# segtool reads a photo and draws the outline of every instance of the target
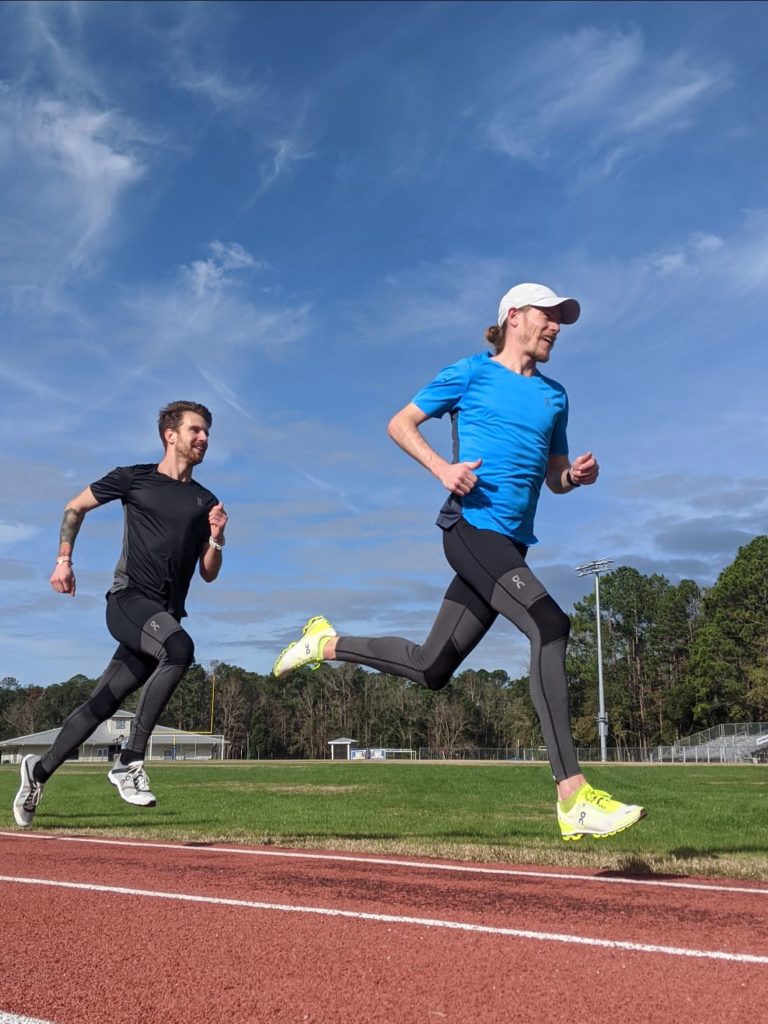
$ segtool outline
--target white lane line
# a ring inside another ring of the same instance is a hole
[[[267,850],[235,847],[164,843],[129,840],[122,841],[105,838],[58,836],[35,833],[10,832],[0,831],[0,837],[19,839],[77,843],[192,852],[228,854],[268,858],[279,858],[366,864],[470,874],[533,878],[546,880],[555,879],[570,881],[680,889],[719,893],[739,893],[768,896],[768,888],[722,885],[716,883],[682,882],[650,878],[644,879],[518,869],[494,868],[458,863],[439,863],[392,859],[381,857],[339,854],[323,852],[304,852],[285,850]]]
[[[18,1015],[0,1010],[0,1024],[52,1024],[50,1022]]]
[[[575,935],[499,927],[436,919],[345,910],[330,908],[280,904],[187,894],[143,890],[131,888],[0,875],[0,882],[38,886],[45,886],[91,892],[133,896],[213,905],[290,913],[298,913],[395,924],[407,924],[442,929],[605,948],[692,958],[719,960],[742,963],[768,965],[768,956],[712,950],[702,950],[597,938]]]

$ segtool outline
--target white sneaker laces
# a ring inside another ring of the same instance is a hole
[[[42,797],[43,791],[43,785],[35,780],[30,779],[31,789],[29,794],[23,804],[24,810],[30,812],[34,812]]]
[[[130,780],[137,791],[144,792],[149,792],[150,789],[147,775],[145,771],[142,763],[134,766],[127,769],[126,774],[126,781]]]

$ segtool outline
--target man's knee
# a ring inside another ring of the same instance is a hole
[[[570,620],[548,593],[535,601],[529,608],[529,613],[540,634],[542,646],[568,638],[570,629]]]
[[[171,633],[164,642],[165,660],[167,664],[188,666],[194,662],[194,642],[188,633],[182,628]]]
[[[455,670],[461,662],[461,656],[451,641],[449,640],[437,656],[427,665],[423,667],[422,671],[425,686],[431,690],[436,691],[445,687],[450,680]]]
[[[440,690],[446,686],[450,680],[452,673],[447,674],[443,671],[436,671],[433,667],[424,671],[423,675],[425,686],[432,691],[436,691]]]

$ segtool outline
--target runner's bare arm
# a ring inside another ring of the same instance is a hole
[[[88,486],[66,505],[60,530],[60,540],[56,565],[50,580],[51,587],[57,592],[76,596],[76,581],[72,563],[72,554],[75,541],[86,514],[100,504]]]
[[[409,403],[389,421],[388,434],[400,448],[435,476],[445,488],[454,493],[461,495],[469,493],[475,485],[478,479],[473,471],[481,465],[482,459],[471,462],[448,463],[428,444],[418,428],[430,417],[413,403]]]
[[[209,512],[210,538],[205,544],[201,553],[199,563],[200,576],[207,582],[213,582],[218,576],[222,563],[222,550],[225,543],[224,530],[228,520],[228,516],[222,503],[218,502]]]
[[[571,463],[567,455],[553,455],[549,456],[546,478],[546,482],[549,489],[558,494],[568,493],[578,486],[593,484],[596,480],[599,473],[599,466],[591,451],[576,457]]]

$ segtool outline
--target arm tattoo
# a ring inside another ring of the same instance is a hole
[[[79,531],[85,514],[72,508],[66,508],[64,514],[61,525],[60,538],[60,544],[66,543],[72,546]]]

